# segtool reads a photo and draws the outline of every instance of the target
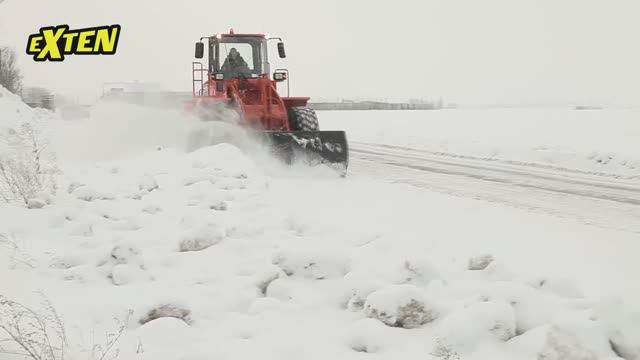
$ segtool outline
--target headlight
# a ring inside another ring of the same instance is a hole
[[[275,72],[273,75],[274,80],[278,81],[287,79],[286,78],[286,73],[280,72]]]
[[[214,75],[216,80],[223,80],[224,78],[224,74],[222,73],[217,73]]]

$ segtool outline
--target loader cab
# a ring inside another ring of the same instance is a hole
[[[217,80],[226,80],[240,77],[249,78],[257,78],[262,76],[269,77],[270,71],[270,66],[268,56],[268,42],[271,40],[279,40],[277,47],[279,57],[282,58],[286,57],[284,46],[281,38],[268,38],[262,34],[236,34],[231,30],[226,34],[219,34],[210,37],[202,38],[200,42],[196,43],[196,58],[205,58],[205,48],[208,62],[205,69]],[[224,66],[233,52],[239,53],[242,63],[247,65],[241,71],[229,71],[229,66]],[[274,80],[279,81],[285,80],[286,76],[279,73],[274,75]],[[201,41],[207,39],[206,44]]]
[[[243,87],[254,86],[265,79],[275,82],[281,82],[286,81],[287,87],[287,98],[289,94],[289,73],[287,69],[277,69],[271,74],[268,52],[268,43],[273,40],[278,40],[277,47],[277,52],[280,58],[286,57],[282,39],[278,37],[267,37],[262,34],[235,34],[232,30],[226,34],[218,34],[214,36],[202,37],[195,47],[195,58],[200,59],[207,59],[204,63],[199,61],[192,62],[192,80],[194,96],[225,96],[226,91],[230,85],[228,80],[242,80],[238,83]],[[230,56],[233,54],[239,54],[239,56]],[[234,61],[230,62],[231,57]]]
[[[211,74],[215,74],[216,79],[224,78],[225,80],[239,77],[252,78],[256,78],[264,74],[269,74],[269,65],[267,51],[267,41],[264,36],[256,35],[234,35],[224,34],[209,38],[208,47],[208,69]],[[234,66],[229,65],[233,63],[231,53],[236,52],[243,63],[242,69],[235,68],[231,70]]]

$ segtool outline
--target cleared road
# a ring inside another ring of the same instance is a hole
[[[481,158],[388,145],[364,143],[351,143],[350,173],[356,176],[373,176],[395,182],[405,183],[457,196],[469,197],[508,205],[529,210],[572,219],[597,226],[617,229],[640,234],[640,179],[632,177],[623,177],[613,174],[591,173],[573,169],[559,168],[537,164]]]

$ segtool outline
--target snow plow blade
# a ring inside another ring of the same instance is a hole
[[[276,131],[267,131],[266,134],[270,140],[277,156],[281,158],[289,164],[300,161],[312,165],[324,164],[340,172],[345,175],[348,164],[348,146],[345,131],[292,131],[288,132]]]

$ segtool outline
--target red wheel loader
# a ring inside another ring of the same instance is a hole
[[[278,93],[277,85],[286,81],[289,93],[289,71],[285,69],[277,69],[271,74],[268,52],[268,43],[276,39],[279,58],[286,58],[284,44],[281,38],[269,38],[262,34],[237,34],[230,30],[229,32],[201,38],[195,47],[195,57],[206,61],[197,61],[192,63],[194,99],[188,103],[189,110],[195,112],[204,120],[214,120],[226,111],[231,110],[239,115],[240,125],[255,129],[262,134],[276,154],[287,162],[292,162],[301,159],[309,164],[326,163],[345,174],[348,163],[348,146],[345,131],[320,131],[317,116],[314,110],[306,106],[310,97],[299,97],[283,96]]]

